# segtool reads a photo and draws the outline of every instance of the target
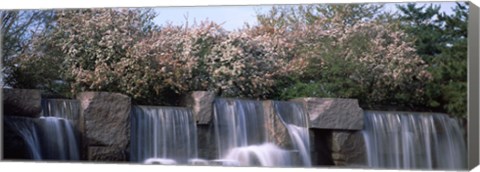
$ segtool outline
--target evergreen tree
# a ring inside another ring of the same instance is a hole
[[[433,6],[433,5],[417,7],[415,3],[410,3],[404,6],[397,6],[401,12],[399,19],[402,24],[402,28],[408,33],[410,38],[415,40],[415,47],[418,53],[429,65],[428,71],[433,75],[433,80],[427,84],[427,90],[425,106],[429,107],[437,111],[442,111],[454,116],[466,117],[467,93],[467,33],[468,7],[468,3],[457,3],[457,5],[453,10],[453,14],[439,13],[440,6]]]

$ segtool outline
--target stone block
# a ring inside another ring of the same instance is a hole
[[[37,118],[41,116],[41,90],[25,89],[3,89],[3,114],[9,116],[15,116],[28,117]]]
[[[304,104],[307,109],[310,119],[310,127],[320,129],[330,129],[353,130],[362,130],[364,123],[364,116],[363,111],[358,104],[358,100],[354,99],[348,99],[326,98],[297,98],[291,100],[293,101],[300,102]]]
[[[184,96],[181,102],[181,105],[187,107],[191,108],[197,124],[208,124],[212,121],[213,113],[213,102],[215,98],[215,96],[214,92],[202,91],[194,91]]]

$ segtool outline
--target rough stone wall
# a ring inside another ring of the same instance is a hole
[[[320,129],[310,129],[309,134],[310,132],[310,143],[311,157],[312,165],[315,166],[331,166],[335,165],[332,158],[332,154],[330,148],[331,132],[330,130]]]
[[[359,107],[358,100],[354,99],[320,98],[308,97],[306,98],[300,98],[292,99],[292,101],[301,102],[306,106],[310,119],[312,152],[312,162],[317,163],[317,165],[327,165],[331,163],[337,166],[365,166],[367,163],[365,145],[361,131],[364,126],[364,111]],[[330,159],[321,157],[327,155],[325,154],[330,153]]]
[[[215,137],[214,129],[212,124],[198,124],[197,127],[197,133],[198,153],[198,157],[202,159],[205,159],[212,160],[217,158],[218,154],[216,145],[217,145]]]
[[[300,102],[304,104],[307,109],[310,119],[310,124],[311,128],[324,129],[356,130],[360,130],[363,129],[363,111],[358,104],[358,100],[354,99],[347,99],[325,98],[316,98],[308,97],[306,98],[302,98],[292,99],[292,101]]]
[[[193,91],[183,96],[181,102],[180,100],[180,105],[191,109],[192,113],[197,125],[197,133],[198,153],[198,157],[204,159],[215,159],[217,156],[216,142],[215,138],[215,134],[212,122],[213,120],[213,103],[215,99],[215,93],[206,91]]]
[[[96,92],[81,92],[77,97],[81,104],[80,123],[80,132],[83,137],[82,152],[86,150],[87,154],[83,158],[90,161],[128,161],[129,146],[130,140],[130,121],[131,99],[127,96],[118,93]]]
[[[363,166],[367,164],[367,158],[364,140],[361,131],[332,131],[330,142],[329,146],[332,153],[332,158],[335,165],[340,166]]]
[[[263,106],[265,115],[265,124],[267,133],[267,137],[268,141],[275,143],[278,146],[284,149],[290,150],[293,148],[293,144],[290,137],[287,129],[284,123],[282,122],[280,118],[276,113],[273,106],[273,101],[269,100],[267,101],[263,101]]]
[[[202,91],[195,91],[188,94],[183,97],[180,104],[191,109],[197,124],[210,124],[212,120],[213,116],[213,102],[215,98],[215,96],[214,92]]]
[[[9,116],[14,116],[29,117],[36,118],[40,117],[41,113],[41,90],[25,89],[2,89],[3,109],[3,114]]]

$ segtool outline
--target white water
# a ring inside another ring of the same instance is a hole
[[[131,160],[135,162],[142,162],[146,163],[151,162],[165,163],[169,164],[169,162],[165,162],[165,160],[172,160],[179,164],[187,164],[189,159],[197,158],[196,126],[190,109],[185,108],[169,107],[141,106],[132,106],[131,145]]]
[[[188,164],[193,165],[208,165],[209,163],[209,161],[203,159],[193,158],[195,159],[190,159],[188,160]]]
[[[466,168],[466,145],[458,123],[444,114],[440,114],[403,112],[365,112],[365,129],[363,133],[365,139],[368,158],[369,167],[380,168],[411,169],[437,169],[448,170],[455,169],[457,170]]]
[[[73,121],[79,120],[78,119],[80,112],[80,105],[78,101],[79,100],[61,99],[43,99],[42,102],[42,116],[47,117],[56,117],[66,119]]]
[[[267,141],[266,138],[266,132],[264,124],[264,114],[261,102],[248,100],[218,99],[214,102],[214,118],[215,132],[217,141],[218,153],[218,157],[222,158],[228,155],[231,150],[238,147],[245,147],[250,145],[261,144]]]
[[[309,118],[306,111],[301,104],[293,102],[275,101],[273,103],[276,112],[286,126],[287,129],[295,149],[299,151],[303,164],[303,166],[307,167],[311,167],[310,146],[310,141],[308,128],[308,124]]]
[[[5,124],[10,126],[15,129],[20,136],[24,139],[25,143],[26,143],[30,153],[33,160],[41,160],[42,158],[41,150],[40,145],[40,141],[38,137],[36,126],[33,120],[27,120],[23,118],[10,117],[8,118],[4,118],[5,120]]]
[[[236,160],[228,159],[215,159],[217,160],[213,160],[209,161],[209,165],[213,165],[228,166],[240,166],[240,162]]]
[[[55,160],[79,160],[79,149],[76,137],[71,122],[65,119],[56,117],[41,117],[38,123],[40,139],[42,140],[41,148],[43,153],[42,155],[42,159]]]
[[[42,116],[39,123],[41,139],[44,140],[42,146],[43,155],[43,159],[56,160],[79,160],[80,157],[79,152],[79,148],[77,136],[74,127],[75,126],[74,121],[77,121],[80,113],[80,105],[78,100],[64,99],[42,99]]]
[[[73,120],[78,118],[79,110],[79,102],[75,100],[53,99],[42,100],[42,116],[39,118],[24,118],[20,117],[15,120],[8,120],[14,128],[26,142],[32,154],[32,159],[37,160],[79,160],[80,157],[79,152],[78,140],[73,125]]]
[[[250,100],[228,99],[216,99],[214,105],[214,123],[217,142],[218,154],[219,159],[217,161],[224,163],[227,162],[232,162],[229,164],[236,166],[273,166],[277,167],[284,166],[292,166],[291,152],[282,149],[272,143],[267,142],[265,123],[265,115],[262,102]]]
[[[308,128],[300,127],[295,125],[289,124],[287,124],[287,129],[291,138],[295,148],[299,151],[303,164],[306,168],[311,166],[310,147],[309,138]]]
[[[290,152],[282,149],[271,143],[266,143],[259,145],[254,145],[243,147],[237,147],[232,149],[225,157],[225,159],[230,160],[235,160],[239,166],[259,166],[274,167],[291,166]]]
[[[148,159],[147,159],[142,163],[147,164],[155,164],[170,165],[175,165],[177,162],[175,160],[171,159],[155,158],[150,158]]]

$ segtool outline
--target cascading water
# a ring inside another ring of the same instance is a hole
[[[287,166],[291,165],[291,161],[290,152],[286,150],[283,150],[274,144],[272,143],[264,143],[260,145],[252,145],[241,147],[237,147],[230,150],[230,151],[224,159],[236,161],[238,166]]]
[[[466,145],[458,123],[444,114],[401,112],[381,112],[365,111],[365,129],[363,132],[366,145],[369,166],[376,168],[415,169],[466,169]]]
[[[30,159],[39,160],[79,160],[79,150],[78,143],[72,122],[78,116],[79,110],[79,106],[78,101],[74,100],[52,99],[48,99],[46,100],[42,100],[42,116],[39,118],[28,118],[22,117],[6,118],[6,124],[13,128],[26,143],[32,155]],[[68,119],[62,117],[69,117]]]
[[[28,118],[18,117],[4,117],[4,124],[7,125],[6,127],[12,128],[14,132],[15,132],[23,139],[26,144],[28,151],[30,154],[30,159],[36,160],[40,160],[42,159],[42,155],[40,145],[40,141],[38,137],[37,131],[37,127],[35,124],[34,120],[29,120]]]
[[[40,129],[37,134],[38,134],[41,141],[42,157],[43,160],[79,160],[79,149],[76,136],[71,121],[63,118],[53,117],[42,117],[37,123]]]
[[[185,164],[197,158],[197,144],[195,120],[193,118],[191,110],[186,108],[172,107],[137,106],[136,106],[132,106],[131,145],[131,161],[151,164],[155,163],[164,164]]]
[[[277,101],[273,101],[273,105],[278,116],[279,116],[286,126],[289,134],[292,140],[295,149],[299,151],[304,166],[309,167],[311,166],[310,147],[310,143],[308,127],[308,121],[309,121],[307,113],[301,104],[294,102]]]
[[[43,158],[53,160],[79,160],[79,150],[77,134],[75,132],[74,125],[74,121],[77,121],[80,113],[80,105],[78,100],[59,99],[44,99],[42,102],[42,117],[40,118],[39,125],[41,129],[39,132],[40,137],[42,140],[42,150],[44,150]]]
[[[228,99],[216,99],[214,103],[214,118],[215,132],[217,141],[218,155],[220,159],[215,161],[220,161],[241,166],[290,166],[290,152],[281,149],[271,143],[267,143],[266,131],[264,121],[264,110],[261,102],[250,100]]]
[[[66,119],[73,121],[79,120],[78,119],[80,111],[80,105],[78,101],[79,100],[59,99],[43,99],[41,103],[42,103],[42,116],[45,117],[56,117]]]

